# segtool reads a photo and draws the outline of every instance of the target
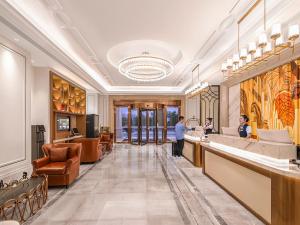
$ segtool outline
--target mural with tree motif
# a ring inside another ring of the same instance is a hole
[[[241,91],[241,114],[247,115],[250,119],[249,124],[252,128],[252,134],[256,137],[257,128],[264,129],[287,129],[291,138],[293,139],[294,143],[300,145],[300,108],[299,110],[300,102],[300,58],[278,67],[241,83],[240,87]]]

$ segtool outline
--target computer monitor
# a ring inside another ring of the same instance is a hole
[[[59,115],[57,118],[57,130],[60,131],[70,131],[70,116]]]
[[[80,135],[80,134],[77,128],[72,128],[72,135],[77,136],[75,135]]]

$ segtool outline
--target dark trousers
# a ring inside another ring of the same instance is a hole
[[[175,156],[182,156],[182,153],[184,145],[184,139],[180,140],[177,140],[176,147],[176,151]]]

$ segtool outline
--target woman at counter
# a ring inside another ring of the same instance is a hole
[[[240,118],[240,125],[238,129],[238,130],[240,137],[246,138],[250,138],[251,136],[251,131],[252,133],[251,126],[248,125],[249,118],[245,115],[241,115]]]
[[[211,134],[213,129],[213,118],[206,118],[206,121],[204,126],[203,127],[203,128],[205,135]]]

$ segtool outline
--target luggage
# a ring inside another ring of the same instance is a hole
[[[172,156],[176,156],[177,154],[177,142],[176,141],[172,141]]]

